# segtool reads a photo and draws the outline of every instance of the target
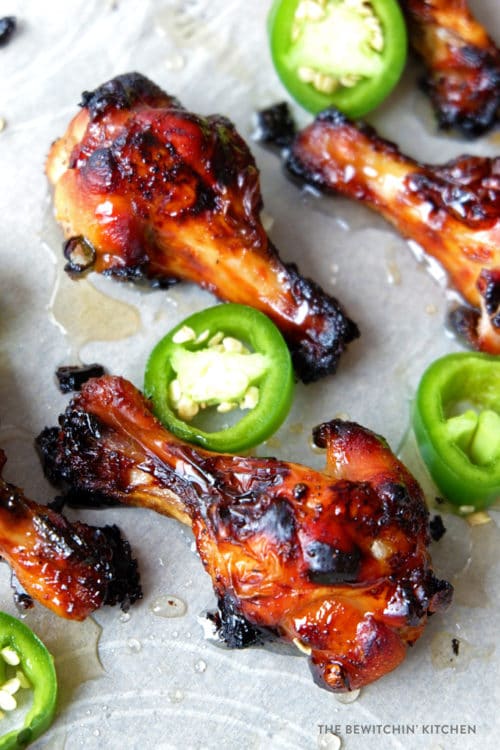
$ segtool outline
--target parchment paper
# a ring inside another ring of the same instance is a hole
[[[258,749],[308,750],[339,747],[335,734],[347,750],[496,749],[498,732],[498,547],[497,514],[489,524],[471,529],[461,518],[445,517],[448,532],[433,550],[438,573],[455,579],[457,601],[446,616],[436,616],[401,668],[361,692],[356,701],[346,705],[313,684],[305,658],[294,658],[278,649],[220,650],[205,640],[197,615],[215,604],[210,582],[195,554],[191,535],[174,521],[140,510],[116,509],[79,515],[98,524],[116,522],[130,540],[141,566],[145,598],[125,618],[118,609],[105,608],[86,626],[58,622],[39,607],[25,618],[54,650],[63,688],[57,721],[36,748]],[[219,112],[232,118],[244,138],[251,140],[253,111],[287,97],[270,63],[264,26],[269,3],[262,0],[69,1],[1,0],[0,15],[17,14],[20,27],[8,46],[0,50],[0,115],[7,125],[0,135],[0,183],[2,207],[0,293],[1,360],[0,385],[0,443],[8,453],[7,477],[40,502],[50,501],[55,493],[43,478],[31,441],[45,425],[52,425],[68,401],[55,387],[53,373],[60,364],[97,361],[141,386],[145,359],[154,342],[188,313],[214,303],[213,297],[188,284],[153,293],[101,278],[91,278],[87,290],[90,303],[110,297],[123,303],[108,318],[82,333],[82,325],[63,330],[72,298],[81,315],[89,314],[76,283],[57,291],[61,237],[51,218],[50,195],[42,169],[50,142],[63,133],[83,91],[127,70],[140,70],[199,114]],[[351,346],[335,376],[306,387],[299,384],[292,413],[280,432],[261,451],[321,467],[324,459],[308,446],[311,427],[342,413],[386,436],[394,450],[401,448],[408,430],[410,401],[423,369],[435,358],[462,346],[445,332],[446,291],[413,256],[406,243],[377,216],[343,199],[327,200],[304,195],[283,176],[278,160],[253,142],[272,239],[282,255],[337,296],[363,332],[360,340]],[[436,132],[429,105],[415,85],[421,68],[412,62],[394,94],[369,120],[410,154],[423,161],[442,161],[464,152],[495,155],[500,145],[498,133],[469,143]],[[500,17],[496,0],[471,0],[471,5],[499,41]],[[162,618],[151,610],[170,596],[178,597],[187,605],[184,616]],[[7,566],[0,566],[1,608],[13,613]],[[461,641],[458,657],[449,650],[453,636]]]

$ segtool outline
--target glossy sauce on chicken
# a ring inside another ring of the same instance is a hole
[[[81,621],[103,605],[120,603],[124,609],[142,597],[136,560],[132,557],[130,546],[116,526],[94,527],[81,522],[70,522],[61,514],[51,508],[37,503],[25,497],[21,489],[5,481],[0,475],[0,556],[12,567],[14,587],[21,586],[22,590],[16,594],[26,607],[33,598],[62,617]],[[5,454],[0,449],[0,473],[6,461]]]
[[[478,137],[499,123],[500,102],[500,51],[483,26],[475,19],[465,0],[401,0],[401,5],[407,20],[411,45],[422,59],[426,68],[426,73],[422,83],[424,90],[428,92],[437,116],[439,126],[443,128],[456,128],[468,137]]]
[[[316,283],[300,275],[294,264],[283,264],[259,220],[262,204],[257,166],[247,146],[228,119],[218,115],[203,117],[189,112],[144,76],[134,73],[116,77],[94,91],[83,93],[82,109],[72,120],[65,135],[52,145],[45,169],[54,189],[55,213],[68,239],[65,246],[68,272],[76,276],[89,270],[131,280],[146,278],[160,287],[182,279],[197,283],[223,300],[247,304],[262,310],[278,325],[290,347],[297,375],[307,383],[334,371],[347,344],[359,335],[357,327],[344,313],[337,300],[323,291]]]
[[[314,677],[321,686],[337,691],[353,689],[371,682],[396,667],[423,630],[429,613],[445,608],[451,599],[452,587],[434,576],[427,548],[429,541],[428,514],[420,487],[380,437],[354,423],[333,420],[315,429],[315,442],[326,449],[327,465],[325,472],[272,458],[259,458],[210,453],[187,444],[168,433],[153,416],[145,399],[127,380],[108,376],[87,382],[60,419],[60,426],[45,430],[39,440],[49,478],[91,496],[149,508],[192,525],[200,558],[211,577],[218,600],[221,632],[230,645],[243,646],[270,635],[295,643],[309,658]]]
[[[293,175],[325,192],[338,193],[362,202],[382,215],[398,229],[405,238],[413,240],[428,254],[439,261],[448,274],[450,283],[471,307],[460,311],[455,316],[456,325],[475,348],[494,354],[500,354],[500,158],[461,156],[443,165],[423,164],[400,152],[395,144],[380,137],[372,127],[362,123],[353,123],[335,109],[323,111],[309,126],[299,132],[292,141],[285,164]]]

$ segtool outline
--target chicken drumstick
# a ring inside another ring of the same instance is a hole
[[[282,264],[259,219],[262,206],[258,171],[249,149],[228,119],[220,116],[201,117],[185,110],[177,101],[140,74],[135,73],[119,76],[83,96],[82,109],[72,120],[64,136],[52,144],[45,171],[55,188],[54,199],[56,214],[68,239],[65,248],[69,271],[74,275],[89,270],[133,280],[144,277],[159,285],[183,279],[197,283],[224,300],[246,304],[262,310],[278,325],[289,345],[297,375],[306,383],[335,371],[339,357],[346,345],[360,334],[355,324],[344,314],[336,299],[326,294],[316,283],[301,276],[295,266]]]
[[[115,525],[98,528],[79,522],[70,522],[62,515],[54,510],[26,498],[21,490],[0,477],[0,555],[12,568],[14,589],[19,582],[23,590],[19,597],[26,606],[33,598],[63,618],[82,620],[104,604],[121,603],[124,608],[142,597],[136,560],[132,558],[130,546]],[[6,460],[4,452],[0,449],[0,475]]]
[[[38,439],[48,476],[73,488],[127,504],[147,507],[192,525],[200,557],[213,582],[219,602],[221,631],[230,646],[243,646],[270,634],[292,642],[308,654],[314,677],[320,685],[335,691],[354,689],[375,680],[396,667],[403,660],[407,647],[422,634],[429,613],[442,609],[451,601],[451,585],[434,577],[428,552],[428,515],[419,486],[381,438],[354,423],[333,420],[315,430],[315,443],[327,449],[327,468],[324,473],[276,459],[216,454],[188,445],[168,433],[153,416],[145,399],[127,380],[108,376],[88,381],[60,419],[60,427],[46,429]]]
[[[372,127],[362,123],[354,124],[335,109],[324,111],[292,140],[286,163],[292,174],[326,192],[338,193],[357,200],[377,211],[396,227],[405,237],[417,243],[429,255],[437,259],[448,273],[449,281],[471,307],[457,311],[451,320],[475,348],[494,354],[500,354],[500,158],[462,156],[441,166],[422,164],[401,153],[395,144],[381,138]]]
[[[411,45],[422,58],[427,70],[422,86],[429,94],[441,128],[456,128],[468,137],[475,137],[483,134],[499,122],[500,94],[500,51],[481,24],[472,15],[465,0],[399,0],[407,20]]]

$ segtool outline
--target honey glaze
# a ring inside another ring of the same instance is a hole
[[[77,352],[86,344],[92,341],[110,341],[126,338],[138,332],[141,326],[141,320],[138,310],[127,303],[115,299],[96,289],[88,279],[72,281],[63,270],[62,263],[58,271],[49,309],[53,321],[68,336]]]
[[[52,321],[68,337],[73,349],[73,353],[76,357],[84,345],[93,341],[112,341],[126,338],[138,332],[141,327],[141,318],[137,308],[127,303],[106,294],[96,288],[91,277],[72,280],[64,270],[65,261],[61,247],[63,240],[61,232],[54,219],[51,206],[47,200],[40,235],[43,245],[49,253],[55,268],[55,279],[49,306],[49,314]]]

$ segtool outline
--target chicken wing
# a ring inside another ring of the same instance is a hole
[[[220,633],[229,645],[240,647],[270,636],[283,638],[307,654],[317,684],[339,692],[365,685],[393,669],[403,660],[407,647],[421,635],[429,613],[443,609],[451,600],[452,586],[433,576],[428,550],[428,513],[418,484],[391,452],[383,439],[356,424],[334,420],[315,429],[314,441],[328,452],[326,472],[274,459],[215,454],[187,445],[167,432],[154,417],[142,395],[126,380],[107,376],[89,381],[61,417],[59,427],[45,429],[39,440],[48,476],[71,487],[128,504],[147,507],[191,525],[202,562],[211,577],[219,603]]]
[[[458,129],[467,137],[479,136],[498,123],[500,103],[500,51],[481,24],[473,17],[465,0],[399,0],[407,18],[411,46],[422,58],[427,70],[422,83],[424,89],[429,93],[440,127]]]
[[[130,546],[115,525],[98,528],[78,522],[70,522],[62,515],[25,497],[22,490],[7,482],[0,475],[0,555],[12,568],[15,585],[19,584],[23,590],[19,595],[24,606],[30,606],[33,598],[63,618],[82,620],[103,605],[120,603],[124,609],[142,596],[136,561],[132,558]],[[0,449],[0,474],[6,461],[4,452]]]
[[[258,217],[262,206],[258,171],[250,151],[229,120],[220,116],[202,117],[189,112],[145,77],[135,73],[120,76],[83,95],[82,109],[72,120],[65,135],[52,145],[45,169],[54,189],[55,214],[66,234],[67,269],[73,276],[88,270],[133,280],[144,277],[161,286],[183,279],[195,282],[226,301],[242,303],[261,309],[278,325],[290,347],[297,375],[307,383],[334,371],[344,347],[360,334],[356,326],[343,312],[337,301],[312,281],[301,276],[294,264],[282,264]]]
[[[447,272],[450,283],[472,307],[454,313],[452,321],[475,348],[495,354],[500,354],[500,158],[473,157],[465,155],[440,166],[422,164],[400,153],[396,145],[379,137],[373,128],[364,124],[354,124],[336,110],[330,109],[320,114],[310,125],[297,134],[289,149],[286,164],[292,174],[326,192],[338,193],[358,200],[381,214],[399,230],[403,236],[416,243],[430,256],[438,260]]]

